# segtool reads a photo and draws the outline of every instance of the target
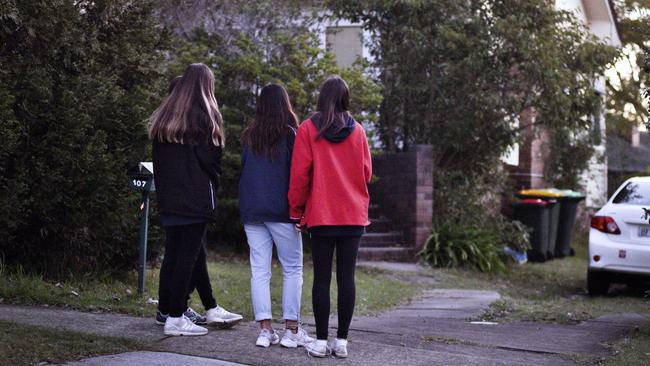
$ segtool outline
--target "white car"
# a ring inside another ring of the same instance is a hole
[[[591,227],[589,235],[589,266],[587,280],[589,293],[593,295],[602,295],[607,293],[611,282],[641,279],[645,276],[650,276],[650,177],[634,177],[623,183],[612,196],[605,206],[600,209],[591,220]]]

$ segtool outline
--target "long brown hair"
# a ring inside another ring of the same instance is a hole
[[[288,95],[285,89],[281,85],[275,84],[269,84],[262,88],[257,104],[255,117],[242,134],[242,143],[246,144],[257,155],[272,158],[279,154],[283,137],[285,137],[288,131],[288,127],[298,128],[298,118],[294,112]]]
[[[225,142],[222,117],[214,93],[214,75],[208,66],[200,63],[189,65],[182,76],[173,87],[170,94],[153,113],[149,119],[149,137],[153,140],[172,143],[198,143],[211,142],[217,146],[223,146]]]
[[[170,82],[168,89],[168,94],[171,94],[175,88],[176,86],[182,78],[182,76],[175,76]]]
[[[345,127],[347,119],[350,115],[349,111],[350,105],[350,92],[347,84],[339,75],[333,75],[326,80],[321,87],[317,103],[317,114],[320,119],[319,130],[317,138],[320,138],[325,132],[330,131],[337,133]]]

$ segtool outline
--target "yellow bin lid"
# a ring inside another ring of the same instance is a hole
[[[544,189],[525,189],[527,190],[522,190],[517,193],[521,196],[540,197],[557,198],[565,196],[564,195],[564,194],[550,190]]]

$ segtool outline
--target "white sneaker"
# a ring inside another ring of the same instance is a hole
[[[348,357],[347,346],[348,341],[346,339],[342,339],[336,338],[336,339],[329,342],[327,346],[333,356],[340,358],[346,358]]]
[[[207,329],[200,326],[196,325],[188,318],[184,314],[180,317],[174,317],[168,316],[165,322],[164,329],[164,334],[170,336],[196,336],[205,335],[209,332]]]
[[[258,337],[256,342],[256,346],[267,348],[271,345],[275,345],[279,343],[280,339],[278,335],[275,331],[272,334],[269,330],[265,329],[262,329]]]
[[[241,315],[234,313],[229,312],[222,308],[218,306],[217,307],[207,310],[206,315],[206,320],[208,325],[215,326],[219,328],[230,328],[240,322],[243,318]]]
[[[281,341],[281,345],[288,348],[295,348],[300,346],[304,346],[307,344],[315,341],[315,339],[309,336],[307,332],[302,328],[298,327],[297,333],[293,333],[293,331],[289,329],[285,329],[285,331]]]
[[[314,342],[308,343],[304,346],[308,354],[308,355],[321,358],[326,356],[328,351],[327,342],[326,340],[315,340]]]

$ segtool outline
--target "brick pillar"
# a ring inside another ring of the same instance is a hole
[[[410,151],[393,154],[385,153],[373,157],[373,171],[378,180],[370,185],[371,204],[378,205],[380,214],[391,220],[395,229],[403,233],[404,245],[419,249],[431,233],[433,208],[433,168],[432,145],[416,145]]]
[[[431,233],[432,228],[433,208],[433,153],[431,145],[418,145],[416,148],[416,173],[417,177],[416,182],[416,215],[415,219],[416,223],[414,237],[414,244],[417,252],[419,251],[424,243]]]

